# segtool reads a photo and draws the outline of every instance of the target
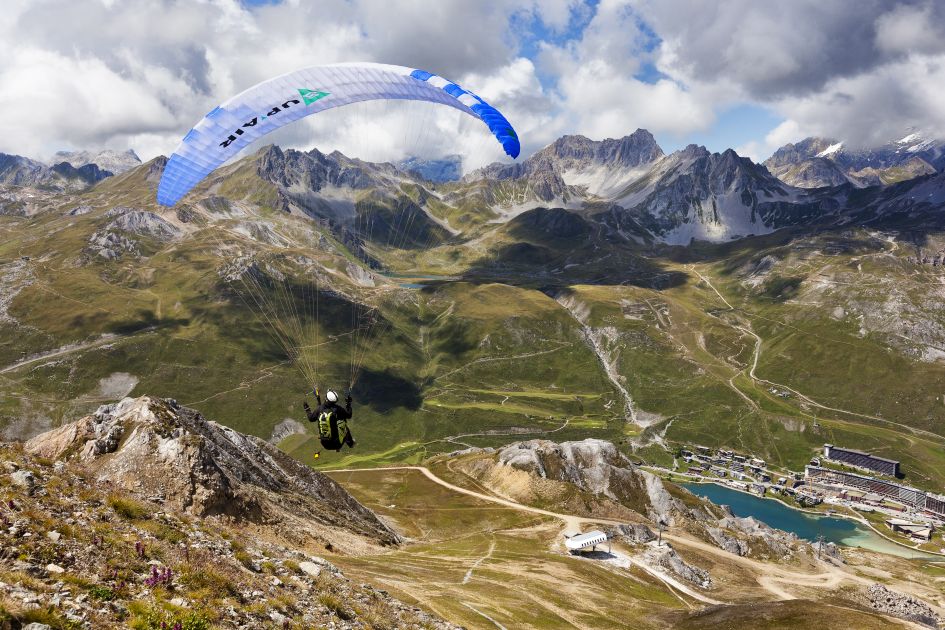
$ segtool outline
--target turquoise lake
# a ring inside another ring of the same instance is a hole
[[[814,515],[794,509],[774,500],[763,498],[713,483],[685,483],[679,484],[697,495],[706,498],[718,505],[728,505],[737,517],[753,517],[775,528],[794,533],[800,538],[813,541],[821,534],[826,541],[846,546],[857,547],[907,558],[924,559],[945,562],[945,558],[911,550],[883,538],[867,527],[849,519]]]

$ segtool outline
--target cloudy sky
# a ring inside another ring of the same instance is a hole
[[[569,132],[596,138],[624,136],[637,128],[648,128],[667,151],[695,142],[718,152],[728,147],[761,160],[782,144],[816,134],[863,146],[897,139],[915,128],[945,138],[945,3],[919,0],[794,0],[787,2],[676,0],[317,0],[252,1],[226,0],[3,0],[0,28],[0,151],[44,158],[61,148],[134,148],[144,159],[172,152],[181,136],[213,106],[261,80],[302,67],[344,61],[378,61],[428,69],[473,90],[503,111],[518,131],[526,154]],[[479,131],[455,119],[462,115],[443,107],[418,141],[402,143],[411,124],[411,111],[399,105],[316,121],[316,115],[281,132],[275,140],[284,146],[341,150],[373,159],[396,159],[408,143],[412,152],[466,154],[468,168],[501,155],[491,144],[471,141]]]

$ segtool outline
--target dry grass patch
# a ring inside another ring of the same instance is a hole
[[[107,504],[116,513],[127,520],[146,520],[151,518],[153,510],[145,504],[130,498],[115,494],[107,496]]]

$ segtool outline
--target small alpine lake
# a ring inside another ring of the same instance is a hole
[[[401,288],[414,289],[421,289],[426,287],[435,282],[450,282],[459,279],[454,276],[429,274],[411,273],[403,273],[383,272],[378,275],[380,275],[392,280],[396,281]]]
[[[800,538],[811,541],[822,535],[826,541],[849,547],[856,547],[906,558],[945,562],[945,557],[928,554],[899,545],[882,537],[868,527],[848,518],[815,515],[792,508],[776,500],[764,498],[714,483],[681,483],[689,491],[718,505],[728,505],[737,517],[752,517],[772,527],[794,533]]]

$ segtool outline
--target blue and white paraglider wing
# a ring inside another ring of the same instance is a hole
[[[422,70],[385,64],[357,63],[313,67],[300,70],[258,84],[218,106],[188,132],[168,161],[158,187],[157,201],[162,205],[173,206],[205,177],[254,141],[296,120],[329,109],[369,100],[402,99],[435,102],[453,107],[483,121],[512,158],[519,156],[520,144],[515,131],[503,115],[476,95],[441,77]]]

